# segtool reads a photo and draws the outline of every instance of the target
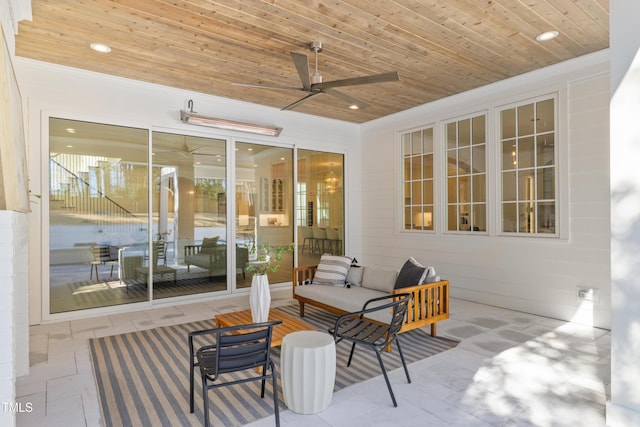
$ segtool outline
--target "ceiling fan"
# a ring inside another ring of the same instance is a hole
[[[323,50],[322,43],[317,40],[309,44],[309,50],[315,53],[315,71],[313,75],[310,75],[309,64],[307,55],[293,52],[290,52],[302,84],[302,87],[273,86],[269,85],[255,84],[231,83],[237,86],[249,87],[265,89],[299,91],[308,92],[308,95],[282,108],[282,110],[291,110],[315,96],[325,93],[347,103],[350,109],[362,109],[370,106],[366,102],[336,90],[333,88],[341,87],[379,83],[395,81],[400,80],[397,71],[373,75],[323,82],[322,76],[318,71],[318,53]]]
[[[175,143],[179,141],[171,140],[162,140],[160,136],[157,143],[154,143],[154,155],[158,155],[162,157],[168,156],[174,160],[178,160],[178,158],[189,159],[194,159],[197,157],[207,156],[220,158],[223,155],[214,153],[207,153],[206,150],[210,147],[206,144],[200,143],[197,141],[190,141],[192,142],[196,142],[196,144],[189,144],[186,136],[184,136],[181,146]],[[204,153],[199,150],[205,149]]]

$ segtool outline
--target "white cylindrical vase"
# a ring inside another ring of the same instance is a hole
[[[260,323],[268,321],[269,311],[271,299],[268,278],[266,274],[254,274],[252,280],[250,291],[250,305],[253,323]]]

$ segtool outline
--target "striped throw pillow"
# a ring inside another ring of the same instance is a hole
[[[351,264],[352,258],[345,256],[340,256],[327,254],[323,254],[318,265],[312,281],[313,284],[332,285],[344,285],[346,280],[347,273]]]

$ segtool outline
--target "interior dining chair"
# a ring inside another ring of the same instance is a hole
[[[164,240],[153,241],[154,251],[154,255],[156,255],[157,253],[158,261],[162,260],[163,265],[166,265],[167,261],[167,244]]]
[[[342,242],[338,230],[331,227],[326,228],[326,240],[329,252],[335,255],[342,255]]]
[[[361,311],[346,314],[341,316],[337,319],[334,327],[328,331],[333,334],[336,345],[343,340],[350,341],[352,345],[347,364],[350,368],[356,344],[371,348],[375,352],[392,400],[394,407],[398,406],[384,365],[381,353],[387,349],[392,349],[394,343],[398,350],[408,383],[412,383],[398,338],[398,334],[403,324],[412,295],[407,293],[403,293],[370,299],[364,305]],[[370,320],[369,315],[378,318],[383,311],[389,312],[390,320],[386,323]],[[385,304],[384,300],[393,300]],[[371,304],[373,308],[368,308]]]
[[[309,254],[313,252],[314,237],[312,228],[308,227],[300,227],[300,234],[302,238],[302,244],[301,253],[304,254],[305,247],[308,247]]]
[[[204,423],[205,427],[210,427],[208,393],[210,389],[234,385],[252,381],[261,381],[261,398],[264,398],[266,379],[271,378],[273,386],[274,407],[276,426],[280,426],[277,380],[277,375],[271,356],[271,343],[273,327],[283,322],[278,320],[269,322],[221,328],[215,328],[190,332],[188,337],[190,354],[190,412],[194,413],[194,370],[198,367],[202,380]],[[196,350],[194,340],[198,336],[211,343],[201,347]],[[244,370],[245,376],[241,378],[231,375],[220,378],[221,375]]]
[[[95,268],[96,280],[99,281],[98,270],[98,265],[110,265],[111,267],[110,278],[113,277],[113,273],[114,267],[118,265],[117,251],[114,255],[111,246],[101,246],[97,245],[91,247],[93,259],[90,263],[90,281],[92,278],[93,272]]]
[[[313,244],[314,242],[313,253],[317,250],[319,254],[323,254],[325,249],[325,243],[327,238],[326,229],[317,227],[312,227],[313,237]]]

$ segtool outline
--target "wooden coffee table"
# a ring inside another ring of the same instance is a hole
[[[293,332],[304,331],[314,331],[319,330],[298,318],[289,315],[279,310],[274,309],[270,309],[268,321],[281,320],[281,324],[275,326],[273,330],[271,345],[273,347],[280,346],[285,335]],[[228,327],[249,324],[253,323],[250,309],[241,311],[219,314],[215,316],[216,323],[216,327]]]

